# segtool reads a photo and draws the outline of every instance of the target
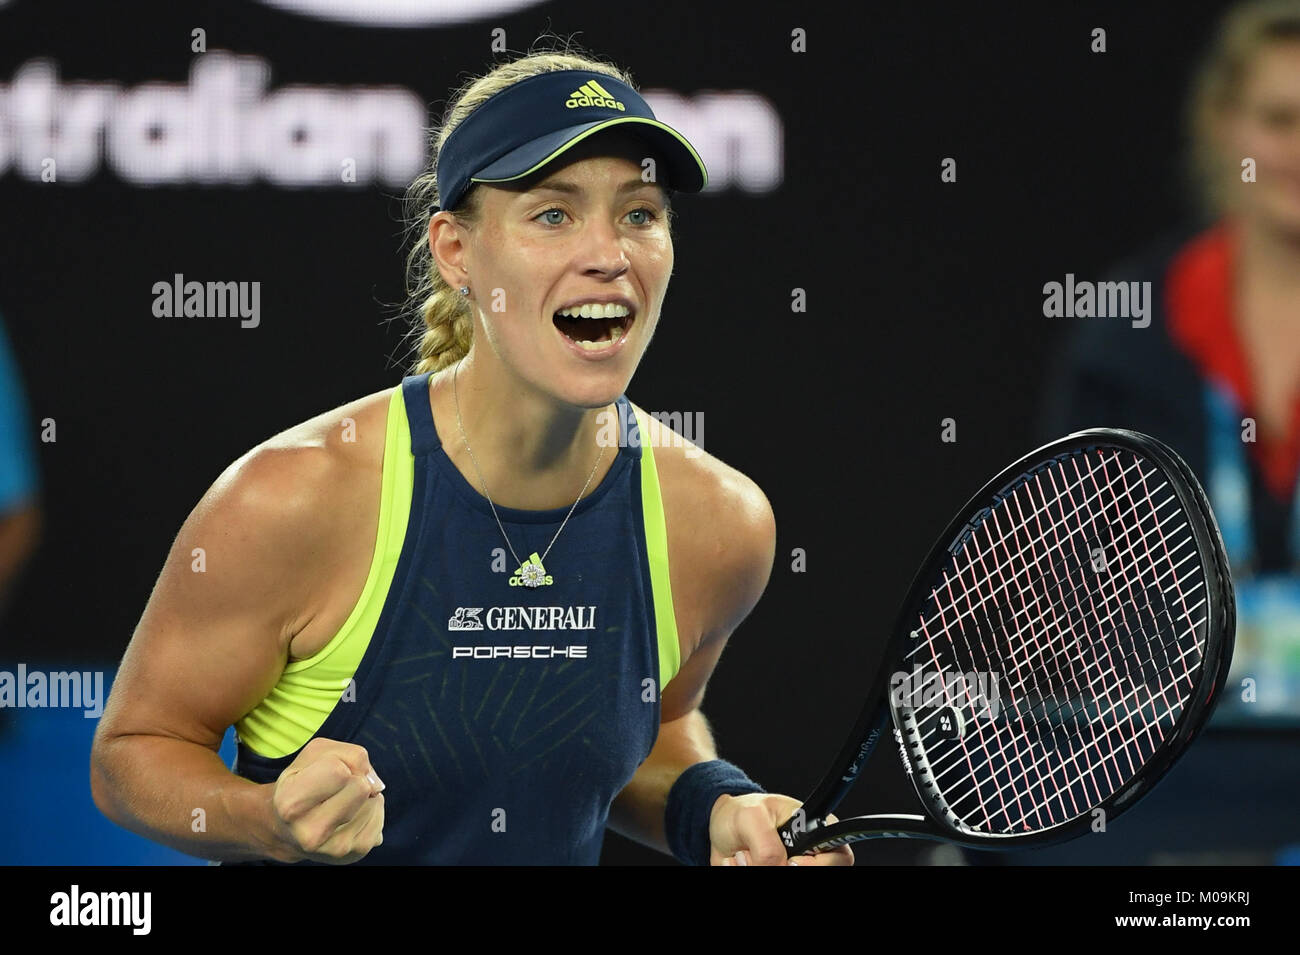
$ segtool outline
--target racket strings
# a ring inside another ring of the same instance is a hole
[[[1100,671],[1081,687],[1076,680],[1072,685],[1058,680],[1056,686],[1045,687],[1036,677],[1036,671],[1028,670],[1027,677],[1007,685],[1013,695],[1009,701],[1000,702],[1000,711],[1014,715],[1038,713],[1045,719],[1056,716],[1068,708],[1080,709],[1076,701],[1063,694],[1057,689],[1097,691],[1100,680],[1127,677],[1129,685],[1150,685],[1144,673],[1157,668],[1156,654],[1152,652],[1144,653],[1144,648],[1157,647],[1164,659],[1162,666],[1166,669],[1173,669],[1176,664],[1184,664],[1188,654],[1194,651],[1194,647],[1186,648],[1175,656],[1170,658],[1170,641],[1151,640],[1146,647],[1135,646],[1117,660],[1125,672],[1121,675],[1119,666],[1113,666]],[[1005,670],[1007,664],[995,658],[984,664],[987,672],[998,672],[1000,668]],[[1130,663],[1136,663],[1142,669],[1142,679],[1134,680]],[[1046,709],[1047,703],[1054,699],[1061,699],[1055,708]],[[919,719],[921,725],[935,718],[932,714]],[[1119,708],[1122,698],[1109,710],[1103,711],[1103,715]],[[1030,702],[1029,690],[1036,691],[1036,702]],[[946,704],[951,705],[951,700],[945,699]],[[1095,705],[1086,709],[1096,710]]]
[[[1091,554],[1104,554],[1106,548],[1115,551],[1113,536],[1108,529],[1104,531],[1099,530],[1094,519],[1088,529],[1089,545],[1081,555],[1076,548],[1075,559],[1076,573],[1072,575],[1067,567],[1064,574],[1057,572],[1057,567],[1050,565],[1042,576],[1049,592],[1055,589],[1061,588],[1062,581],[1070,581],[1076,584],[1069,593],[1064,593],[1062,602],[1065,612],[1065,623],[1056,622],[1063,635],[1076,632],[1081,627],[1086,629],[1089,625],[1079,593],[1088,583],[1088,566],[1094,572],[1100,569],[1089,560]],[[1152,663],[1155,659],[1154,653],[1143,659],[1140,647],[1136,645],[1136,641],[1127,641],[1123,639],[1125,635],[1131,635],[1135,632],[1129,621],[1125,620],[1117,632],[1121,638],[1117,641],[1118,659],[1124,670],[1124,679],[1133,683],[1134,676],[1129,665],[1130,661],[1136,657],[1140,663]],[[1061,655],[1065,657],[1071,671],[1069,685],[1060,688],[1067,691],[1072,688],[1078,690],[1077,670],[1073,667],[1073,659],[1063,647]],[[1114,615],[1113,610],[1103,618],[1098,612],[1094,601],[1091,608],[1098,626],[1103,627],[1112,622]],[[1120,549],[1116,556],[1122,559],[1136,551],[1137,543],[1130,537],[1125,538],[1129,547]],[[1040,681],[1039,696],[1056,696],[1056,688],[1053,683],[1059,684],[1066,681],[1049,679],[1046,693],[1042,690]],[[1115,665],[1113,653],[1108,653],[1110,665],[1109,676],[1119,678],[1117,671],[1120,667]],[[1137,630],[1149,635],[1153,632],[1159,633],[1159,628],[1154,626],[1139,626]],[[1125,513],[1112,515],[1111,527],[1116,521],[1123,526]],[[1139,537],[1143,544],[1154,533],[1154,529],[1149,529]],[[1146,680],[1158,675],[1152,673],[1153,667],[1144,666]],[[1151,604],[1152,594],[1143,594],[1140,603]],[[1096,679],[1087,683],[1085,689],[1094,690]],[[1041,496],[1045,499],[1040,476],[1037,485]],[[1049,677],[1063,675],[1059,669],[1049,673]],[[1070,698],[1065,696],[1062,706],[1069,705]],[[1094,661],[1100,668],[1100,659],[1094,654]],[[1105,545],[1098,548],[1091,547],[1095,542]],[[1124,613],[1125,604],[1119,603],[1118,608]],[[1101,487],[1097,489],[1099,495],[1105,495]],[[1055,612],[1055,607],[1049,600],[1049,607]],[[1077,611],[1072,619],[1070,613],[1071,609]],[[1025,518],[1021,509],[1020,514],[1023,523]],[[1056,475],[1050,475],[1054,485]],[[1129,593],[1129,599],[1134,599],[1135,595]],[[1077,473],[1078,459],[1074,461]],[[1140,673],[1138,679],[1142,680],[1144,676]],[[1131,648],[1125,653],[1126,645]],[[1157,513],[1161,505],[1156,505]],[[1013,685],[1012,690],[1020,688]],[[1020,507],[1018,498],[1016,507]],[[1151,642],[1148,638],[1148,650]],[[1157,593],[1156,600],[1161,599]],[[1018,530],[1016,534],[1017,540],[1019,536]],[[1095,651],[1095,643],[1091,647]],[[1089,507],[1090,517],[1093,516]],[[1103,763],[1103,770],[1107,769]],[[1103,592],[1103,596],[1109,596]],[[1166,645],[1161,643],[1162,648]]]
[[[979,605],[967,612],[972,614],[982,626],[980,632],[993,632],[999,630],[1013,631],[1017,637],[1023,629],[1031,628],[1040,622],[1043,615],[1041,609],[1037,616],[1031,617],[1025,612],[1026,620],[1022,622],[1016,620],[1020,613],[1009,610],[1006,604],[995,597],[991,599],[982,600]],[[1048,592],[1060,591],[1060,598],[1048,602],[1049,609],[1053,609],[1072,596],[1085,582],[1081,574],[1073,578],[1060,576],[1047,585]],[[981,643],[979,650],[968,645],[968,653],[979,669],[992,669],[993,660]],[[984,574],[990,573],[980,554],[981,568]],[[1099,622],[1106,625],[1114,615],[1113,611],[1106,617]],[[922,644],[908,656],[927,649],[926,645]],[[1063,581],[1074,583],[1072,590],[1065,590]],[[995,564],[994,570],[1005,574],[1005,568]],[[1014,573],[1013,577],[1028,573],[1028,569]],[[1008,589],[1013,582],[1007,582],[1001,589]],[[1128,551],[1119,551],[1118,556],[1123,557]],[[1052,576],[1050,571],[1043,577],[1049,580]],[[965,636],[965,631],[959,628],[958,632]],[[1041,649],[1053,649],[1049,644]],[[1053,650],[1059,655],[1062,650]],[[990,602],[992,606],[991,616],[989,606]],[[966,617],[966,611],[959,616]],[[959,619],[956,623],[964,622]],[[999,658],[998,663],[1004,662]]]
[[[1031,658],[1028,662],[1036,665],[1032,671],[1034,692],[1039,699],[1049,700],[1061,697],[1061,702],[1051,709],[1058,715],[1071,702],[1070,691],[1077,693],[1080,685],[1079,667],[1075,666],[1071,657],[1066,656],[1066,667],[1062,667],[1059,660],[1051,660],[1052,666],[1047,669],[1043,660],[1035,661]],[[1030,553],[1041,572],[1041,583],[1048,594],[1047,607],[1043,608],[1041,599],[1035,599],[1033,608],[1037,613],[1037,619],[1041,621],[1050,614],[1055,616],[1059,609],[1057,605],[1066,602],[1050,600],[1052,591],[1060,591],[1063,596],[1078,601],[1081,585],[1086,583],[1086,576],[1057,573],[1059,567],[1050,563],[1044,568],[1042,556],[1030,549]],[[1100,762],[1102,773],[1107,777],[1105,783],[1109,786],[1115,786],[1115,779],[1111,778],[1110,763],[1119,761],[1114,745],[1106,746],[1106,737],[1098,735],[1094,728],[1088,724],[1084,724],[1085,733],[1080,734],[1084,741],[1083,756],[1089,755],[1089,750],[1096,750],[1104,757]],[[1029,725],[1036,743],[1047,749],[1055,749],[1061,738],[1063,723],[1058,719],[1046,723],[1042,721]],[[1070,620],[1067,608],[1064,621],[1049,621],[1057,626],[1063,636],[1076,630],[1079,624]],[[1046,759],[1031,760],[1027,768],[1022,757],[1018,767],[1021,775],[1039,770]],[[1019,545],[1019,530],[1013,534],[1004,532],[1000,525],[1000,517],[995,517],[995,523],[1003,540],[1015,539]],[[1072,805],[1065,808],[1063,800],[1058,797],[1062,810],[1070,809],[1077,813],[1080,808],[1072,790],[1066,789]],[[1079,773],[1078,753],[1072,753],[1065,769]],[[1030,802],[1031,809],[1039,818],[1037,823],[1042,824],[1041,810],[1051,805]],[[1014,500],[1018,508],[1021,524],[1025,523],[1022,503],[1018,495]],[[1118,676],[1113,661],[1109,672],[1112,677]],[[1023,798],[1020,802],[1022,816],[1026,815]],[[1023,688],[1023,681],[1019,684],[1013,684],[1012,690]],[[1067,589],[1063,584],[1073,580],[1074,586]],[[1092,665],[1100,665],[1095,653]],[[1113,711],[1119,706],[1113,702],[1109,709]],[[1086,653],[1080,666],[1088,662]],[[1130,695],[1135,695],[1139,692],[1136,687]],[[1076,562],[1083,566],[1076,553]],[[1005,789],[1004,785],[998,787],[998,791]],[[1117,773],[1123,768],[1117,767]]]
[[[1047,716],[1039,717],[1034,711],[1022,709],[1008,714],[1020,720],[1030,718],[1032,733],[1012,734],[1011,738],[1020,743],[1039,745],[1043,753],[1026,766],[1018,759],[1020,775],[1050,769],[1047,763],[1062,739],[1059,731],[1047,736],[1037,729],[1047,721]],[[1178,705],[1162,711],[1152,696],[1149,702],[1130,709],[1126,707],[1119,718],[1149,717],[1151,721],[1159,722],[1171,716],[1175,721],[1181,711]],[[1108,715],[1095,709],[1085,709],[1081,706],[1075,708],[1065,719],[1098,721]],[[961,768],[955,761],[945,770],[941,761],[931,764],[931,770],[937,782],[944,783],[953,770]],[[1069,760],[1077,766],[1077,757],[1089,755],[1089,750],[1095,748],[1101,751],[1096,738],[1070,755]],[[1013,776],[995,787],[994,793],[999,796],[1006,790],[1013,789],[1021,780]],[[1075,801],[1072,791],[1066,790],[1074,806],[1072,813],[1067,813],[1065,819],[1080,814],[1082,809]],[[1094,787],[1093,802],[1101,802],[1108,793]],[[1125,697],[1140,695],[1141,687],[1133,687]],[[1067,812],[1058,791],[1057,798],[1063,812]],[[1018,821],[1024,822],[1029,813],[1022,811]],[[1050,713],[1059,713],[1063,708],[1057,705]],[[960,806],[962,799],[957,797],[952,806]],[[1089,777],[1083,776],[1078,781],[1086,783]],[[1036,804],[1035,809],[1043,808],[1044,804]],[[1050,825],[1053,819],[1039,825]]]
[[[1077,516],[1077,510],[1087,504],[1089,500],[1085,500],[1075,511],[1067,514],[1063,514],[1054,524],[1049,525],[1049,530],[1054,530],[1056,526],[1066,523]],[[976,577],[976,584],[975,589],[982,591],[981,599],[978,604],[973,605],[977,607],[983,604],[991,595],[995,595],[997,591],[988,592],[985,586]],[[990,554],[1001,542],[991,541],[988,551],[984,552],[980,551],[975,551],[971,558],[975,559],[982,559]],[[1010,579],[1014,581],[1023,573],[1027,575],[1032,575],[1032,568],[1025,567],[1020,570],[1013,573]],[[937,615],[927,620],[923,616],[922,624],[934,624],[938,619]],[[1045,510],[1051,507],[1051,503],[1049,502],[1040,508],[1040,510]],[[1058,542],[1049,549],[1054,550],[1059,548],[1060,544]],[[1076,487],[1081,486],[1084,479],[1082,479],[1073,486]],[[967,613],[963,613],[958,618],[958,622]],[[1038,515],[1040,511],[1035,510],[1032,515]],[[999,565],[995,563],[995,568],[1000,569]],[[1070,491],[1073,488],[1067,488],[1066,491]],[[1136,464],[1130,467],[1137,467]],[[1168,499],[1172,499],[1172,495]]]
[[[977,551],[973,556],[980,561],[981,573],[976,575],[976,589],[987,589],[986,582],[980,578],[996,572],[1004,579],[1004,583],[990,591],[977,602],[969,604],[969,609],[958,614],[952,625],[960,625],[967,615],[977,615],[983,610],[986,620],[988,615],[985,605],[992,602],[995,610],[1010,626],[1018,622],[1015,618],[1025,615],[1024,628],[1030,628],[1038,622],[1028,609],[1021,611],[1010,611],[997,598],[1014,585],[1019,595],[1028,589],[1018,579],[1023,573],[1029,582],[1034,576],[1034,568],[1027,565],[1018,570],[1014,569],[1009,578],[1006,574],[1006,565],[995,563],[991,571],[985,562],[983,553]],[[1049,573],[1039,575],[1050,581],[1049,588],[1056,589],[1060,584],[1060,580]],[[1127,556],[1137,544],[1132,544],[1129,548],[1116,551],[1115,556],[1121,558]],[[927,649],[923,644],[908,653],[909,657]],[[939,620],[937,616],[922,622],[922,628]],[[1059,550],[1062,545],[1059,541],[1049,548],[1049,552]],[[1187,559],[1194,557],[1194,552],[1188,551]],[[969,592],[961,595],[969,600]],[[1163,576],[1167,576],[1171,572],[1167,570]],[[1183,543],[1190,542],[1188,537]],[[1169,520],[1176,516],[1171,514]]]
[[[1059,582],[1062,575],[1052,573],[1055,568],[1048,566],[1042,575],[1048,590],[1052,590],[1061,589]],[[1064,681],[1058,680],[1046,680],[1049,685],[1045,690],[1043,685],[1044,681],[1040,680],[1036,681],[1036,687],[1041,697],[1050,698],[1056,695],[1056,688],[1050,685],[1053,683],[1059,685]],[[1050,725],[1053,731],[1053,736],[1059,736],[1060,722],[1057,721]],[[1074,683],[1076,687],[1079,681],[1076,670],[1071,676],[1070,682]],[[1040,742],[1050,743],[1050,740],[1043,739],[1045,734],[1041,732],[1037,734]],[[1092,733],[1092,742],[1095,746],[1100,743],[1095,733]],[[1068,589],[1071,591],[1078,590],[1078,578],[1075,578],[1076,586]],[[1115,754],[1112,747],[1112,751],[1108,755],[1110,759],[1116,759]],[[1114,710],[1118,708],[1118,704],[1113,704],[1109,709]],[[1052,601],[1048,600],[1049,605],[1059,603],[1059,601]],[[1062,675],[1059,670],[1049,675]],[[1059,704],[1055,708],[1058,712],[1063,708]],[[1106,770],[1107,764],[1103,761],[1102,766],[1103,770]],[[1042,608],[1039,606],[1040,615],[1042,617]],[[1012,535],[1002,535],[1009,538]],[[1068,697],[1064,702],[1068,704]],[[1023,517],[1023,508],[1020,515]],[[1125,665],[1127,668],[1127,660],[1125,660]],[[1127,695],[1135,695],[1136,692]],[[1042,762],[1042,760],[1038,760],[1037,762]],[[1052,580],[1055,576],[1056,580]],[[1053,605],[1052,609],[1056,609]],[[1114,674],[1112,668],[1112,676]],[[1125,655],[1121,654],[1122,658]],[[1132,657],[1132,654],[1127,655]],[[1066,579],[1069,579],[1067,575]]]
[[[925,673],[986,673],[983,692],[962,681],[957,695],[943,678],[943,706],[903,710],[919,758],[956,823],[978,832],[1018,832],[1047,827],[1076,817],[1110,797],[1135,776],[1172,730],[1194,689],[1205,643],[1205,575],[1189,525],[1172,491],[1157,500],[1169,483],[1152,479],[1161,473],[1133,453],[1093,448],[1060,458],[1009,487],[954,553],[921,613],[909,659]],[[996,673],[996,716],[986,695]]]
[[[1020,720],[1022,732],[1016,734],[1014,722],[1009,724],[1009,739],[998,738],[997,743],[1010,744],[1016,749],[1016,769],[1020,777],[1042,770],[1050,755],[1050,751],[1058,746],[1066,720],[1080,718],[1077,706],[1071,714],[1061,712],[1072,705],[1072,699],[1053,688],[1047,687],[1035,679],[1034,686],[1038,702],[1032,710],[1018,704],[1022,697],[1013,697],[1013,703],[1003,711],[1004,718]],[[1022,746],[1028,743],[1037,744],[1044,754],[1025,765]],[[939,782],[944,782],[948,771],[938,762],[931,766]],[[1101,749],[1101,742],[1092,731],[1090,743],[1085,744],[1084,756],[1090,748]],[[995,788],[995,794],[1000,796],[1017,781],[1013,778]],[[1093,719],[1101,719],[1108,715],[1108,710],[1094,715]],[[1038,716],[1027,725],[1023,721],[1027,715],[1031,717]],[[1070,761],[1077,767],[1078,754],[1073,754]],[[1125,697],[1138,694],[1139,690],[1136,686]],[[1059,700],[1055,706],[1049,706],[1046,701]],[[1112,760],[1116,757],[1112,747],[1108,755]],[[1072,807],[1076,815],[1080,808],[1077,804]],[[1115,703],[1109,709],[1114,710],[1119,705]],[[1017,683],[1012,690],[1021,688]],[[1022,809],[1021,816],[1028,814]],[[1040,825],[1047,824],[1040,820]]]

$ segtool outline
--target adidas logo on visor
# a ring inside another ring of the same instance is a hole
[[[565,104],[567,108],[573,108],[597,106],[625,111],[624,103],[618,101],[595,80],[589,80],[578,89],[572,92]]]

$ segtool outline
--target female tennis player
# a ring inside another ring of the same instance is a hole
[[[681,134],[658,122],[623,70],[570,50],[532,54],[498,66],[457,95],[433,141],[433,162],[408,193],[419,235],[409,260],[420,325],[419,361],[402,383],[311,419],[255,447],[223,473],[182,526],[123,661],[94,742],[91,779],[96,805],[120,825],[191,854],[235,863],[596,864],[606,826],[691,864],[788,864],[775,827],[799,807],[797,799],[765,792],[739,768],[719,759],[699,702],[727,639],[761,597],[773,565],[776,529],[768,500],[751,480],[677,436],[626,398],[625,390],[655,332],[673,265],[670,196],[704,188],[706,167]],[[229,725],[240,740],[234,773],[216,755]],[[800,858],[799,864],[852,864],[849,848]]]

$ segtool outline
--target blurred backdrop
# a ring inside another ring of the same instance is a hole
[[[105,693],[178,527],[225,465],[272,434],[343,402],[395,384],[408,369],[398,197],[426,159],[425,126],[439,119],[451,89],[549,30],[630,68],[657,114],[698,146],[713,180],[705,194],[678,198],[676,267],[658,333],[627,393],[642,407],[702,414],[704,449],[754,478],[774,505],[778,556],[766,595],[725,652],[704,703],[722,753],[772,790],[805,795],[839,745],[915,567],[958,506],[993,472],[1058,432],[1089,425],[1135,426],[1175,444],[1206,482],[1212,467],[1203,393],[1191,389],[1204,366],[1171,351],[1162,325],[1045,313],[1045,284],[1120,275],[1164,287],[1166,258],[1214,222],[1185,171],[1190,142],[1184,116],[1196,69],[1228,4],[1198,0],[1028,5],[915,4],[818,9],[809,4],[540,2],[142,1],[127,7],[60,0],[0,0],[0,315],[4,326],[0,562],[9,596],[0,621],[0,668],[102,672]],[[862,845],[858,863],[1293,862],[1300,843],[1300,717],[1295,617],[1265,622],[1246,676],[1260,679],[1263,705],[1233,705],[1165,782],[1107,835],[1036,853],[989,857],[919,843]],[[0,863],[197,863],[117,829],[97,812],[88,793],[88,751],[95,720],[79,709],[0,709]],[[180,281],[260,282],[260,319],[159,317],[156,286]],[[898,809],[906,782],[884,758],[874,762],[839,814]],[[1234,509],[1259,540],[1277,540],[1276,577],[1295,579],[1282,532],[1296,519],[1290,486],[1269,512]],[[605,862],[674,864],[611,833]],[[1142,383],[1144,368],[1168,365],[1169,378],[1123,396],[1112,382]],[[1294,120],[1290,174],[1299,175],[1300,119]],[[1250,451],[1239,474],[1264,473]],[[1243,576],[1270,569],[1243,557]]]

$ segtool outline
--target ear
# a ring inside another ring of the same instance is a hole
[[[430,219],[428,229],[428,242],[434,265],[448,284],[454,288],[466,284],[468,273],[466,259],[465,227],[450,213],[444,210],[433,215]]]

